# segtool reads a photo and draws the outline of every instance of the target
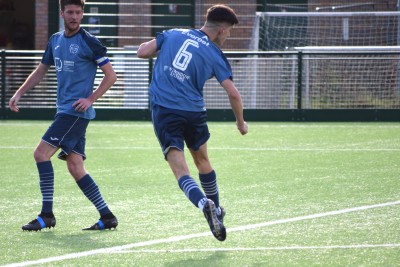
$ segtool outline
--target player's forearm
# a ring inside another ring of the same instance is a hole
[[[242,99],[240,93],[234,84],[231,79],[226,79],[221,83],[222,87],[226,90],[230,103],[232,109],[236,118],[237,124],[241,125],[245,123],[243,116],[243,108]]]
[[[103,70],[104,76],[100,84],[96,90],[92,93],[92,95],[87,98],[92,104],[100,98],[107,90],[111,88],[112,85],[116,82],[117,78],[117,76],[112,66],[111,62],[108,62],[108,63],[102,66],[101,68],[102,72]]]
[[[21,86],[16,92],[15,95],[17,95],[21,97],[23,95],[29,90],[33,88],[40,83],[43,78],[45,74],[37,68],[32,72]]]
[[[117,79],[115,72],[114,72],[104,76],[104,77],[97,89],[96,89],[88,99],[93,103],[96,101],[108,91],[116,81]]]
[[[236,94],[234,95],[230,95],[229,97],[231,106],[236,118],[236,124],[238,129],[242,135],[244,135],[248,133],[248,128],[247,124],[244,119],[243,112],[243,106],[240,94]]]
[[[243,114],[243,107],[242,100],[239,94],[234,96],[229,96],[230,105],[231,105],[233,112],[235,116],[236,120],[238,124],[244,124],[245,122]]]

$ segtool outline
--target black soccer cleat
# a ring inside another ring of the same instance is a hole
[[[221,206],[220,207],[221,212],[219,215],[217,212],[217,217],[220,222],[223,223],[223,218],[224,218],[226,213],[225,209]]]
[[[209,225],[210,229],[214,236],[214,237],[220,241],[224,241],[226,238],[226,229],[224,225],[223,224],[223,218],[225,214],[225,210],[221,208],[221,215],[218,216],[214,202],[212,200],[208,200],[205,205],[203,211],[205,218],[206,218]]]
[[[116,217],[114,217],[109,219],[101,218],[100,217],[99,221],[90,227],[86,228],[81,229],[83,230],[103,230],[108,229],[112,230],[114,228],[115,230],[118,225],[118,221]]]
[[[27,224],[22,226],[22,230],[31,231],[41,231],[41,229],[55,227],[56,223],[56,219],[53,215],[53,217],[47,217],[40,214],[39,213],[38,217]]]

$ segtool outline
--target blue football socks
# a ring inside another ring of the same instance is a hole
[[[51,161],[45,161],[43,162],[39,162],[36,164],[37,166],[40,181],[39,181],[41,193],[42,195],[42,213],[51,214],[53,210],[53,206],[54,184],[54,172],[53,167]]]
[[[194,206],[199,207],[201,211],[202,210],[204,205],[207,200],[207,199],[197,184],[192,177],[191,177],[187,175],[186,176],[182,176],[178,181],[179,186],[186,196],[193,204]]]
[[[97,185],[89,174],[86,174],[83,178],[76,182],[84,194],[94,205],[99,212],[101,216],[107,215],[107,214],[111,213],[106,203],[101,195],[101,194]]]
[[[218,187],[216,179],[216,174],[214,170],[207,174],[199,174],[199,178],[201,183],[201,185],[207,198],[212,200],[215,204],[218,209],[219,205],[219,194]]]

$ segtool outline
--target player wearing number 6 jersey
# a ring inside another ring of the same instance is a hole
[[[200,29],[173,29],[157,34],[156,38],[140,45],[137,54],[139,58],[157,58],[149,91],[153,126],[165,157],[182,190],[191,202],[203,212],[214,236],[221,241],[226,240],[226,231],[223,221],[225,211],[219,204],[219,192],[215,172],[208,157],[207,144],[210,135],[206,121],[206,111],[203,96],[203,88],[206,81],[214,76],[227,93],[231,106],[236,118],[236,125],[242,135],[246,134],[248,129],[243,117],[242,97],[232,81],[232,71],[229,63],[220,48],[230,34],[231,29],[238,23],[237,15],[230,7],[223,5],[215,5],[208,9],[204,26]],[[191,154],[199,173],[199,178],[202,190],[191,176],[184,154],[184,142]]]

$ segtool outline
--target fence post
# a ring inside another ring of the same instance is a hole
[[[1,113],[0,118],[3,119],[4,119],[6,115],[6,53],[4,49],[2,50],[1,51],[1,90],[0,94],[1,96],[0,111],[1,109],[0,115]]]
[[[302,51],[299,51],[298,54],[298,77],[297,86],[298,90],[297,99],[297,109],[298,113],[297,115],[297,119],[302,119],[302,79],[303,65],[302,61],[303,57]]]

